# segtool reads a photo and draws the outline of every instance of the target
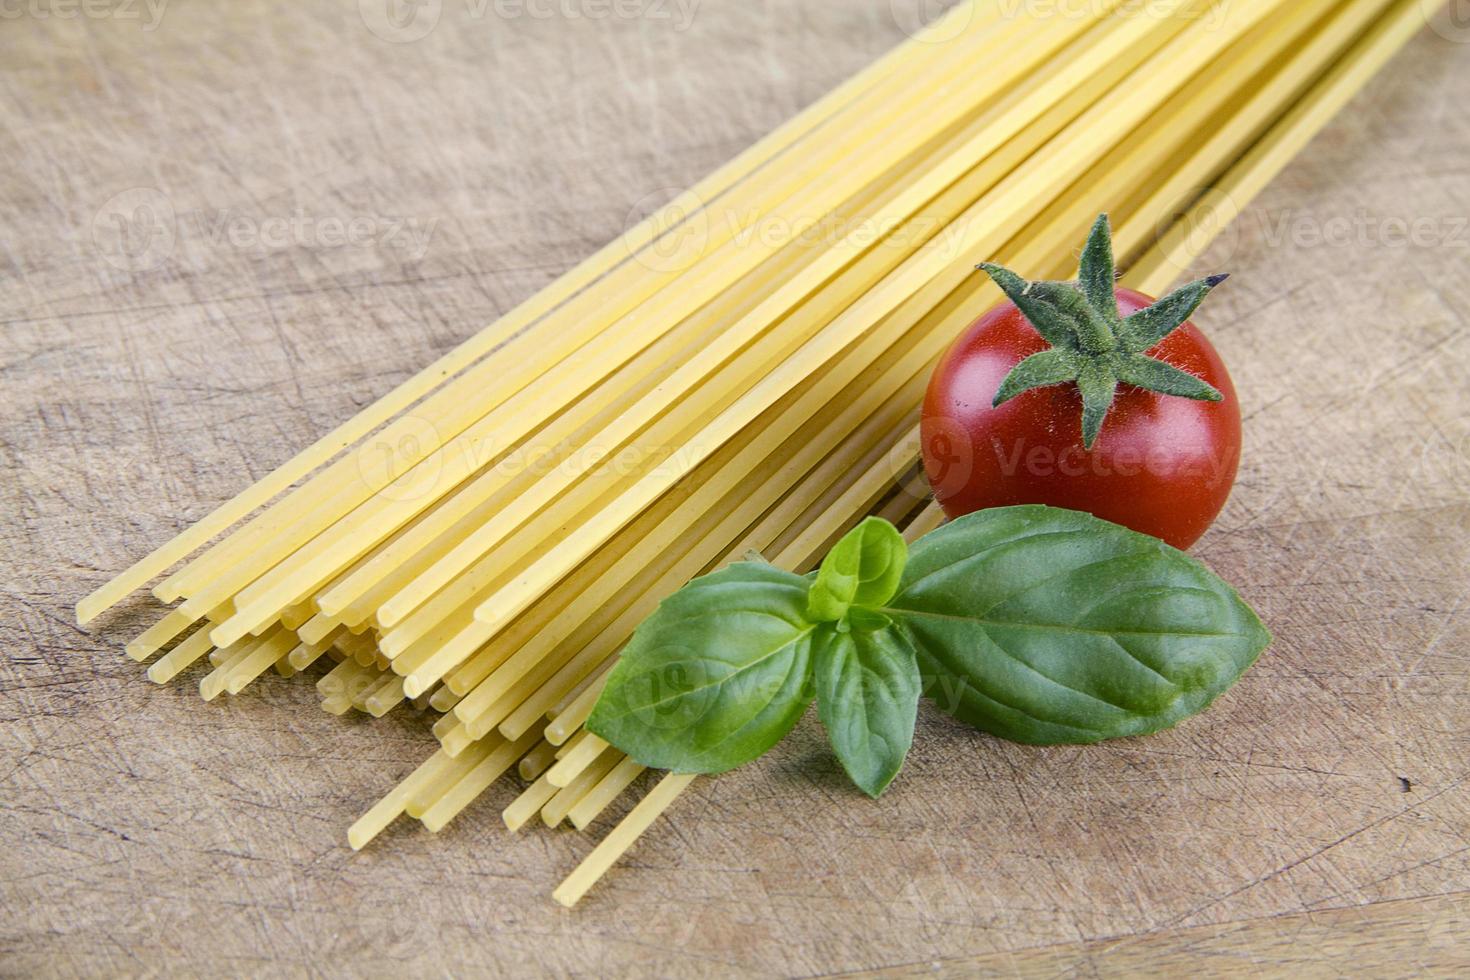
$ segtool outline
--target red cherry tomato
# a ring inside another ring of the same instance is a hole
[[[1235,388],[1218,353],[1193,323],[1186,323],[1146,353],[1209,383],[1224,397],[1219,401],[1201,401],[1167,395],[1123,384],[1091,450],[1083,446],[1081,393],[1076,382],[1033,388],[994,408],[992,404],[1004,379],[1023,360],[1050,347],[1016,306],[1007,302],[984,315],[955,342],[936,369],[924,403],[921,441],[927,475],[940,503],[951,518],[1000,505],[1043,504],[1087,512],[1186,549],[1195,544],[1219,515],[1235,482],[1240,457],[1241,415]],[[1132,290],[1118,289],[1119,312],[1124,318],[1154,301]]]

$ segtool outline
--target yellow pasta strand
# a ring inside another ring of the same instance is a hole
[[[527,789],[502,812],[503,819],[508,830],[512,832],[517,832],[538,815],[543,806],[559,792],[558,788],[550,784],[543,776]]]
[[[518,764],[518,773],[523,780],[533,781],[539,779],[556,760],[556,754],[557,746],[549,741],[542,741],[523,757]]]
[[[556,764],[547,774],[548,780],[551,784],[560,788],[564,788],[571,784],[578,776],[608,748],[608,743],[591,733],[586,733],[586,738],[572,750],[560,755]]]
[[[697,777],[685,774],[668,774],[654,788],[583,861],[562,883],[553,893],[553,897],[559,904],[569,908],[577,903],[638,838],[678,797]]]
[[[569,810],[566,817],[578,831],[584,830],[625,790],[645,771],[645,767],[630,758],[625,757],[573,807]]]
[[[595,759],[584,767],[543,807],[541,812],[543,821],[547,827],[556,828],[566,819],[567,815],[625,756],[617,750],[607,749],[599,754]]]

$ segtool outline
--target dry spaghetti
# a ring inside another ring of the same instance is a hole
[[[945,19],[836,91],[553,284],[79,603],[83,623],[182,561],[152,591],[172,608],[126,647],[160,684],[207,660],[199,689],[206,700],[239,693],[272,667],[285,677],[314,667],[324,709],[381,717],[403,704],[434,714],[440,748],[350,827],[348,841],[359,849],[404,813],[438,832],[508,773],[526,786],[502,816],[511,832],[534,822],[586,830],[646,779],[644,767],[583,728],[618,653],[638,623],[688,580],[757,551],[778,566],[804,571],[865,514],[881,513],[914,539],[941,523],[917,468],[916,410],[931,368],[950,340],[997,297],[971,267],[993,257],[1059,278],[1071,271],[1071,244],[1099,211],[1110,211],[1131,286],[1157,294],[1415,30],[1419,0],[1166,0],[1150,5],[1102,2],[1088,15],[1017,16],[997,0],[966,0]],[[564,905],[576,903],[694,779],[664,774],[554,893]],[[748,235],[744,220],[835,231],[780,240]]]

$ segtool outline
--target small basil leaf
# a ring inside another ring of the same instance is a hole
[[[818,630],[814,659],[818,710],[838,759],[856,785],[871,797],[879,797],[897,774],[911,745],[922,683],[913,645],[901,630],[889,628],[870,632],[840,632],[829,625]]]
[[[1268,631],[1234,591],[1200,563],[1155,539],[1078,512],[1031,506],[987,510],[959,519],[915,543],[901,589],[884,611],[911,633],[930,697],[944,710],[983,730],[1014,741],[1036,744],[1086,743],[1159,731],[1203,710],[1241,677],[1271,640]]]
[[[762,563],[742,563],[693,581],[668,599],[637,628],[585,727],[645,766],[685,773],[719,774],[754,760],[780,741],[798,721],[811,701],[811,652],[815,625],[804,618],[809,579]]]
[[[870,517],[842,538],[823,561],[810,593],[807,615],[813,622],[836,622],[842,620],[852,606],[877,607],[891,599],[897,590],[907,560],[907,546],[902,536],[892,524],[883,519]]]

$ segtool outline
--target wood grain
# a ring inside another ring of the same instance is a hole
[[[555,907],[548,893],[590,846],[576,834],[504,834],[497,789],[438,837],[398,827],[361,855],[346,848],[345,827],[432,748],[425,722],[402,712],[365,724],[321,713],[309,685],[269,677],[245,696],[205,706],[189,681],[156,689],[119,649],[152,611],[143,597],[81,631],[70,610],[78,598],[901,40],[905,0],[711,0],[607,19],[496,15],[508,8],[445,0],[428,35],[398,43],[373,34],[370,3],[169,2],[159,11],[120,1],[66,19],[64,6],[15,5],[0,26],[0,331],[0,536],[5,572],[0,600],[0,971],[6,974],[287,973],[813,974],[889,969],[975,974],[1464,972],[1470,875],[1470,628],[1465,608],[1470,566],[1470,118],[1463,112],[1470,48],[1427,30],[1199,264],[1237,273],[1201,320],[1231,364],[1248,408],[1246,462],[1239,490],[1199,553],[1263,612],[1278,641],[1240,688],[1206,716],[1161,736],[1080,750],[1003,745],[924,712],[909,769],[878,804],[849,788],[810,720],[778,751],[740,773],[700,783],[574,914]]]
[[[1285,915],[1185,929],[1160,931],[1091,942],[921,964],[880,972],[886,978],[1005,976],[1018,978],[1175,976],[1186,975],[1206,979],[1247,975],[1274,975],[1298,977],[1387,976],[1463,976],[1470,967],[1470,953],[1455,926],[1470,916],[1470,898],[1462,894],[1377,903],[1355,908]]]

